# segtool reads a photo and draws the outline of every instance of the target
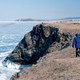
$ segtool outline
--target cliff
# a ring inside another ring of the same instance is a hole
[[[37,60],[41,57],[51,52],[55,52],[54,51],[63,49],[69,46],[70,46],[70,45],[72,38],[71,34],[69,32],[63,33],[62,34],[59,30],[59,28],[57,28],[53,26],[54,27],[50,26],[46,26],[43,24],[38,24],[40,25],[36,25],[36,26],[32,28],[34,29],[30,32],[26,34],[25,34],[24,38],[23,38],[12,52],[4,61],[5,64],[6,62],[6,61],[10,60],[10,61],[21,64],[29,64],[36,63]]]
[[[49,54],[45,53],[47,54],[45,55],[38,60],[37,63],[37,64],[31,66],[33,67],[29,68],[26,68],[22,70],[18,73],[14,75],[11,79],[12,80],[79,80],[80,78],[80,58],[76,58],[75,55],[75,48],[74,50],[71,46],[67,45],[67,43],[71,45],[71,43],[75,33],[78,32],[80,33],[80,23],[78,22],[70,22],[64,21],[66,22],[60,22],[49,24],[44,24],[44,25],[42,23],[42,27],[43,25],[44,27],[45,29],[47,25],[47,27],[55,28],[53,27],[58,28],[58,38],[59,42],[56,41],[57,39],[51,43],[49,47],[47,49]],[[50,41],[49,39],[48,43]],[[51,37],[50,39],[52,40]],[[39,24],[38,26],[40,26]]]

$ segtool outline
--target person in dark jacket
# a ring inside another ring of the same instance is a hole
[[[75,46],[76,50],[76,57],[79,56],[80,52],[80,34],[77,33],[75,36],[76,36],[73,40],[72,47],[74,48]]]

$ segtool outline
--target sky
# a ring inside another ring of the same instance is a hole
[[[28,18],[41,19],[56,19],[60,18],[73,17],[80,17],[80,0],[0,0],[0,20],[12,20],[24,18]]]

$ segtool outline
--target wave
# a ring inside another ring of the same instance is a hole
[[[5,46],[3,47],[8,46],[15,46],[19,43],[0,43],[0,47],[2,47]]]
[[[10,80],[11,76],[17,72],[21,71],[16,69],[12,69],[2,66],[4,67],[0,67],[0,80]]]
[[[10,51],[0,53],[0,57],[4,57],[3,58],[8,56],[12,51],[13,50],[8,50]]]
[[[8,68],[17,69],[19,69],[20,65],[14,63],[9,60],[6,61],[8,62],[3,62],[3,65]]]
[[[7,56],[13,51],[11,50],[6,52],[0,53],[0,67],[4,66],[5,67],[13,69],[20,69],[30,67],[32,66],[32,64],[28,65],[30,64],[26,65],[28,64],[25,65],[22,65],[16,64],[13,62],[9,60],[8,59],[5,63],[4,61]]]
[[[11,69],[18,69],[19,70],[20,69],[27,68],[32,66],[32,64],[30,64],[26,65],[28,64],[24,65],[16,64],[13,62],[9,60],[5,61],[7,62],[2,62],[3,66],[4,66]]]
[[[9,34],[5,34],[7,35],[0,35],[0,39],[8,39],[12,40],[20,36],[18,35],[20,34],[14,34],[16,35],[10,34],[12,35]]]
[[[5,58],[13,51],[11,50],[6,52],[0,53],[0,80],[10,80],[11,76],[17,72],[21,71],[19,69],[20,64],[19,67],[17,64],[13,64],[12,62],[8,60],[5,64],[3,63]]]

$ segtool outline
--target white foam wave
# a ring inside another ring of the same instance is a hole
[[[20,70],[14,69],[9,69],[6,67],[0,67],[0,80],[10,80],[11,76],[17,72],[21,71]]]
[[[12,50],[7,52],[1,53],[0,54],[0,58],[3,58],[1,59],[0,60],[0,80],[10,80],[11,76],[17,72],[21,71],[19,69],[20,65],[15,64],[8,60],[6,63],[3,63],[4,59],[12,52]]]
[[[19,43],[0,43],[0,47],[1,47],[5,46],[3,47],[8,46],[13,46],[14,45],[15,46]]]
[[[2,65],[6,66],[7,68],[18,69],[19,69],[20,65],[14,63],[9,60],[7,60],[7,62]]]
[[[0,80],[7,80],[7,79],[5,74],[0,74]]]
[[[4,66],[8,68],[15,69],[20,69],[30,67],[32,65],[22,65],[14,64],[16,63],[9,61],[11,60],[7,60],[5,63],[4,60],[12,51],[11,49],[10,51],[2,53],[0,53],[0,59],[1,57],[0,62],[0,67]]]
[[[0,68],[0,80],[10,80],[10,78],[11,78],[13,74],[16,74],[14,73],[21,71],[18,69],[24,68],[31,67],[31,65],[18,65],[14,63],[9,60],[6,62],[6,68],[4,65],[1,67]]]
[[[6,60],[8,61],[1,66],[4,66],[11,69],[21,69],[33,66],[31,65],[24,65],[14,64],[16,63],[9,61],[11,60]]]
[[[3,52],[5,53],[0,53],[0,67],[4,66],[3,65],[3,62],[6,57],[13,51],[11,50],[12,51]]]
[[[5,34],[7,35],[0,35],[0,39],[12,39],[16,38],[15,35]],[[19,36],[17,33],[16,36]]]
[[[0,58],[4,58],[2,60],[8,56],[12,51],[12,50],[9,51],[0,53]],[[1,63],[1,59],[0,61]]]

